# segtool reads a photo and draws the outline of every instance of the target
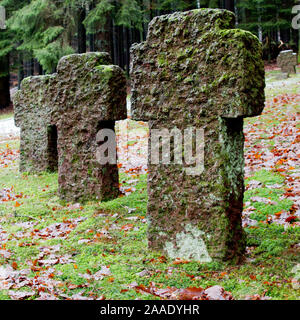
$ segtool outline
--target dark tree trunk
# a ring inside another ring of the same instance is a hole
[[[130,57],[130,44],[129,33],[129,29],[124,27],[124,52],[125,57],[124,62],[125,66],[124,67],[127,74],[128,75],[129,75],[129,71]]]
[[[122,26],[118,26],[117,28],[118,38],[118,43],[119,59],[118,64],[123,70],[125,65],[124,60],[124,51],[123,34],[123,28]]]
[[[116,27],[114,22],[112,18],[112,29],[113,45],[113,62],[114,64],[118,64],[119,58],[118,49],[118,45],[117,40],[118,42],[117,31],[117,27]]]
[[[85,53],[86,51],[86,30],[84,25],[83,22],[86,16],[86,13],[85,8],[79,8],[78,11],[78,30],[77,28],[78,34],[78,53]]]
[[[0,109],[3,109],[9,106],[11,101],[10,100],[10,86],[9,79],[10,81],[9,74],[9,56],[5,56],[5,57],[0,58]]]
[[[95,50],[95,34],[91,34],[93,33],[89,34],[88,33],[89,48],[90,52],[94,52]],[[89,6],[89,11],[93,10],[95,8],[95,4],[92,0]]]
[[[231,10],[229,11],[235,12],[234,0],[224,0],[223,3],[223,4],[224,9]]]
[[[34,59],[32,58],[33,59],[29,59],[27,62],[27,71],[28,69],[27,74],[29,76],[33,76],[34,74]]]
[[[39,75],[43,75],[44,73],[43,69],[40,63],[36,60],[36,71],[38,74]]]
[[[89,48],[90,52],[94,52],[95,50],[95,35],[93,34],[89,34]]]
[[[22,53],[19,53],[18,58],[18,89],[20,89],[20,87],[21,83],[24,78],[24,69]]]

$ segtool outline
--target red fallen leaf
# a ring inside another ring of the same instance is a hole
[[[132,224],[126,224],[122,226],[121,229],[125,231],[132,230],[130,229],[134,228],[134,225]]]
[[[17,200],[14,206],[16,207],[20,207],[21,205]]]
[[[204,291],[205,290],[201,288],[191,287],[190,288],[182,289],[179,291],[178,298],[180,300],[198,300],[202,298],[202,295]]]
[[[256,276],[255,275],[251,275],[249,276],[251,280],[256,280]]]
[[[157,258],[153,258],[148,262],[155,263],[165,263],[167,262],[167,258],[165,256],[161,256]]]
[[[173,260],[173,264],[175,265],[184,264],[186,264],[190,262],[187,260],[177,258],[174,262]]]
[[[12,263],[12,267],[14,270],[18,269],[18,266],[16,262],[15,261]]]
[[[67,284],[68,289],[73,290],[78,288],[82,288],[84,286],[82,285],[78,285],[70,283],[71,284]]]
[[[282,211],[278,211],[280,212],[276,212],[274,215],[277,217],[275,218],[280,218],[280,217],[282,213]]]
[[[146,287],[143,285],[134,285],[133,288],[138,292],[144,293],[148,293],[159,297],[165,299],[169,298],[172,294],[172,293],[178,289],[174,288],[160,289],[154,286]]]
[[[174,287],[170,287],[163,289],[156,287],[154,283],[150,283],[150,287],[146,287],[143,285],[139,285],[135,284],[129,285],[133,288],[138,292],[142,293],[146,293],[154,295],[162,299],[190,300],[233,300],[231,293],[224,290],[224,288],[217,286],[210,287],[205,290],[201,288],[193,287],[188,288],[184,289],[179,289]]]
[[[286,222],[291,223],[295,222],[299,219],[298,218],[297,216],[291,216],[285,219]]]
[[[294,204],[293,204],[290,209],[289,211],[291,215],[292,214],[293,215],[297,210],[297,206]]]
[[[121,288],[120,293],[124,293],[130,291],[127,289],[122,289]]]
[[[31,270],[34,272],[40,273],[38,272],[42,270],[44,269],[41,267],[39,267],[31,266]]]

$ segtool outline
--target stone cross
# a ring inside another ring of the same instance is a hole
[[[105,53],[87,53],[70,55],[62,58],[58,64],[56,81],[53,85],[56,89],[45,98],[53,102],[52,123],[57,126],[58,134],[59,180],[59,193],[61,198],[74,201],[91,199],[106,200],[116,198],[119,194],[119,184],[117,163],[100,164],[97,158],[97,150],[101,142],[97,138],[97,133],[102,129],[109,129],[114,130],[115,121],[127,118],[126,97],[126,78],[122,69],[112,64],[109,55]]]
[[[296,73],[297,59],[297,54],[295,53],[291,50],[286,50],[280,52],[277,58],[277,64],[281,69],[282,73],[288,74],[294,74]]]
[[[16,126],[20,127],[21,140],[20,141],[20,172],[39,172],[48,170],[53,171],[57,171],[57,159],[56,132],[55,127],[51,126],[51,105],[43,103],[46,87],[48,86],[52,76],[36,76],[25,78],[21,84],[21,90],[17,91],[13,99]]]
[[[149,247],[164,251],[170,258],[181,258],[208,262],[214,259],[237,259],[242,256],[245,246],[245,239],[241,221],[243,206],[244,181],[243,134],[243,118],[258,115],[262,112],[264,105],[264,67],[262,59],[262,48],[257,38],[249,32],[235,29],[235,15],[227,10],[200,9],[181,13],[175,13],[154,18],[149,26],[147,41],[134,45],[131,52],[132,110],[132,118],[136,120],[149,121],[150,136],[149,140],[148,213],[148,239]],[[189,156],[191,149],[196,150],[199,162],[194,168]],[[152,154],[160,149],[165,150],[160,161]],[[162,146],[156,136],[160,133],[162,137]],[[194,141],[188,146],[189,137]],[[182,148],[182,137],[186,148]],[[171,150],[169,156],[166,151]]]
[[[57,152],[57,158],[59,190],[60,198],[70,201],[81,201],[94,199],[105,200],[116,198],[119,194],[118,170],[116,161],[111,163],[102,163],[97,155],[97,150],[104,141],[99,141],[96,134],[102,129],[110,129],[113,133],[115,121],[127,118],[126,99],[126,78],[123,71],[117,66],[112,65],[108,53],[88,53],[84,54],[75,54],[63,57],[59,62],[57,69],[57,73],[49,76],[41,76],[23,80],[22,89],[14,100],[17,123],[21,128],[21,155],[24,154],[21,169],[28,172],[31,165],[34,171],[41,171],[47,169],[45,162],[51,162],[51,156]]]

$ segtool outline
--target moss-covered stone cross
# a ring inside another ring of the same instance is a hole
[[[68,201],[105,200],[116,198],[119,194],[118,168],[116,163],[101,164],[97,158],[97,149],[102,142],[97,140],[97,134],[101,128],[114,130],[115,120],[126,119],[127,115],[126,102],[126,78],[121,68],[112,64],[108,53],[95,53],[75,54],[63,57],[58,64],[57,73],[49,76],[42,76],[23,80],[22,89],[15,100],[17,124],[21,126],[21,154],[24,153],[24,160],[20,170],[27,171],[30,165],[37,171],[47,169],[44,158],[45,153],[50,153],[57,148],[58,154],[58,177],[60,198]],[[33,162],[31,154],[43,155],[41,158],[35,157]]]
[[[109,129],[114,130],[115,121],[127,118],[126,99],[126,79],[123,70],[117,66],[111,64],[110,56],[106,53],[88,53],[84,54],[75,54],[63,57],[58,63],[55,89],[48,99],[53,102],[52,123],[56,125],[58,130],[59,184],[59,193],[61,198],[68,200],[78,201],[95,199],[100,200],[107,200],[115,198],[119,195],[118,167],[116,163],[100,164],[96,156],[98,147],[97,134],[101,129]]]
[[[172,258],[181,258],[208,262],[215,259],[237,259],[242,256],[245,246],[245,237],[242,229],[241,216],[243,208],[244,176],[243,137],[243,118],[258,115],[262,112],[264,105],[264,69],[261,46],[257,38],[249,32],[235,29],[235,16],[228,10],[199,9],[182,13],[175,13],[154,18],[150,24],[146,42],[132,46],[131,56],[132,106],[132,118],[136,120],[149,121],[150,133],[149,144],[148,211],[149,226],[148,231],[149,247],[162,250]],[[182,132],[189,127],[203,130],[204,136],[204,164],[204,169],[201,174],[189,175],[185,169],[191,166],[186,163],[156,164],[151,163],[151,138],[155,129],[159,130],[166,129],[170,131],[175,128]]]
[[[297,54],[292,51],[294,50],[285,50],[280,52],[277,58],[277,63],[278,65],[281,69],[282,73],[290,74],[294,74],[296,73],[297,59]]]
[[[21,84],[21,90],[18,90],[14,96],[13,100],[15,124],[20,128],[21,139],[20,140],[20,172],[39,172],[48,170],[53,171],[57,171],[57,160],[56,135],[55,128],[51,124],[51,115],[52,105],[46,104],[44,102],[45,93],[53,76],[49,75],[50,76],[33,76],[24,79]]]

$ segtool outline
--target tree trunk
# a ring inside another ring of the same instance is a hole
[[[24,78],[24,69],[22,53],[19,53],[18,58],[18,89],[20,89],[20,87],[21,83]]]
[[[3,109],[9,106],[11,101],[10,100],[10,96],[9,69],[9,56],[5,56],[5,57],[0,58],[0,109]]]
[[[94,52],[95,50],[95,34],[92,34],[92,33],[88,35],[89,43],[89,48],[90,52]],[[89,11],[93,10],[95,7],[94,1],[91,1],[91,2],[89,6]]]
[[[78,30],[77,28],[78,34],[78,53],[85,53],[86,51],[86,30],[84,25],[83,22],[86,16],[86,13],[85,8],[79,8],[78,11]]]
[[[224,9],[231,10],[229,11],[235,12],[234,0],[224,0],[223,3]]]
[[[113,39],[112,37],[113,43],[113,62],[114,64],[118,64],[119,58],[118,52],[117,39],[117,33],[115,24],[113,18],[112,20],[112,35]]]

